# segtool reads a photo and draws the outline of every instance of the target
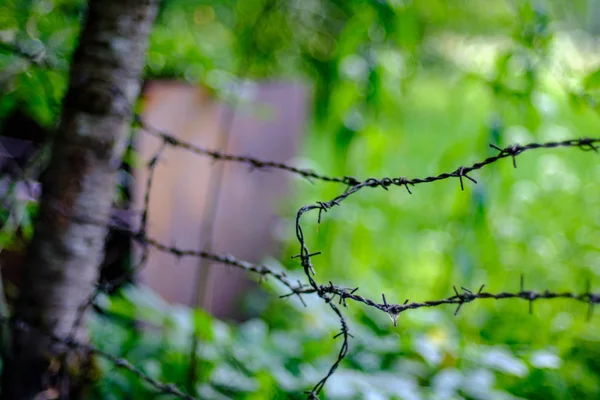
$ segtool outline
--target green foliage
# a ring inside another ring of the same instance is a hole
[[[487,146],[597,136],[597,94],[600,78],[594,43],[591,24],[583,23],[585,14],[597,12],[594,1],[526,1],[373,1],[345,0],[275,2],[269,0],[229,1],[165,0],[152,35],[146,70],[146,77],[184,79],[213,88],[217,95],[228,97],[240,74],[254,78],[270,77],[304,79],[314,86],[314,114],[302,155],[311,168],[334,175],[426,177],[497,154]],[[524,273],[526,288],[583,291],[589,279],[595,288],[600,272],[600,223],[597,155],[572,149],[533,151],[518,158],[516,170],[508,159],[472,175],[479,183],[461,190],[457,181],[447,181],[415,187],[411,196],[403,189],[366,189],[326,214],[320,225],[309,215],[303,223],[310,248],[323,253],[314,259],[318,281],[360,287],[360,293],[376,300],[383,291],[391,302],[437,299],[450,296],[453,285],[475,288],[483,284],[492,292],[519,290],[519,276]],[[452,308],[413,310],[401,315],[395,329],[386,315],[353,303],[344,309],[353,337],[349,355],[325,387],[325,398],[472,399],[575,399],[600,397],[598,316],[585,322],[585,305],[557,300],[536,303],[531,317],[526,304],[518,300],[470,303],[454,318]],[[95,345],[128,360],[156,379],[177,384],[204,399],[298,398],[324,375],[337,355],[339,340],[330,339],[339,329],[339,321],[320,300],[306,296],[310,307],[304,308],[293,298],[278,300],[281,288],[268,286],[270,303],[256,306],[252,318],[239,326],[219,321],[199,311],[168,305],[144,287],[130,288],[99,303],[108,315],[96,315],[90,326]],[[59,115],[56,105],[64,94],[68,61],[79,27],[82,1],[26,1],[6,1],[0,5],[1,40],[13,42],[55,69],[39,68],[0,48],[0,84],[7,88],[0,100],[0,118],[21,104],[39,121],[50,127]],[[298,253],[293,226],[295,211],[306,204],[333,198],[344,189],[335,185],[298,183],[282,210],[287,226],[281,266],[301,278],[300,268],[290,256]],[[102,377],[94,388],[94,399],[152,398],[156,393],[137,378],[101,360]],[[188,382],[190,336],[196,326],[202,334],[196,382]]]
[[[336,350],[336,341],[322,341],[338,328],[336,318],[316,302],[308,313],[300,304],[277,304],[270,315],[273,323],[269,324],[260,319],[252,319],[234,328],[201,312],[167,304],[144,287],[127,289],[115,297],[101,299],[100,303],[109,316],[96,316],[92,323],[93,340],[104,350],[127,359],[153,378],[186,386],[188,377],[190,340],[195,324],[201,334],[202,343],[198,351],[198,370],[199,382],[192,388],[203,399],[240,398],[302,398],[300,394],[320,378],[321,371],[327,369]],[[502,345],[486,345],[462,341],[449,316],[443,312],[433,311],[410,321],[414,328],[402,334],[389,330],[389,321],[365,313],[355,321],[352,351],[343,368],[332,377],[327,390],[328,398],[427,398],[446,399],[458,391],[471,398],[504,398],[496,373],[518,384],[528,378],[548,383],[564,363],[552,350],[522,350],[517,353]],[[94,399],[148,398],[155,390],[138,379],[116,370],[110,362],[100,361],[103,376],[94,389]]]
[[[0,42],[17,46],[24,53],[33,57],[37,61],[33,63],[23,57],[16,57],[3,46],[0,46],[0,118],[6,117],[15,107],[20,107],[44,126],[50,127],[54,124],[60,111],[60,101],[66,89],[66,78],[69,60],[79,31],[79,22],[83,1],[79,0],[57,0],[53,1],[23,0],[7,0],[0,3]],[[31,68],[38,63],[48,68]]]

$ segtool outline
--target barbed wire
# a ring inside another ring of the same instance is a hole
[[[398,316],[403,312],[414,309],[434,307],[449,304],[457,305],[454,315],[458,314],[464,304],[480,299],[492,299],[496,300],[511,299],[520,299],[528,301],[530,305],[529,312],[532,313],[532,303],[538,300],[547,299],[571,299],[589,304],[588,313],[588,320],[591,316],[595,305],[600,303],[600,294],[590,292],[590,283],[586,283],[586,289],[583,293],[565,292],[554,292],[547,290],[540,292],[533,290],[525,290],[524,285],[524,277],[522,274],[519,292],[502,292],[496,293],[482,292],[486,285],[481,285],[477,292],[461,286],[460,290],[453,286],[454,295],[444,299],[419,302],[411,302],[407,299],[401,304],[388,303],[385,294],[382,292],[382,302],[378,303],[368,298],[356,294],[359,288],[347,288],[334,285],[330,280],[329,285],[319,285],[318,291],[312,287],[306,286],[299,288],[295,288],[293,293],[285,294],[280,297],[287,297],[292,294],[300,293],[305,294],[320,293],[332,295],[331,300],[337,296],[340,305],[346,307],[348,299],[367,305],[389,314],[395,327]]]
[[[135,115],[135,122],[143,131],[152,136],[158,137],[171,146],[184,149],[196,154],[210,157],[215,160],[229,161],[247,164],[251,170],[258,169],[278,169],[298,175],[310,181],[314,179],[329,182],[341,183],[347,185],[354,185],[360,183],[351,177],[339,177],[323,175],[308,169],[302,169],[280,162],[269,161],[247,156],[233,154],[229,154],[219,151],[209,149],[192,144],[163,131],[157,129],[144,122],[140,115]]]
[[[314,204],[304,206],[299,209],[296,216],[296,234],[300,247],[300,253],[293,257],[299,257],[306,273],[310,280],[315,271],[310,259],[312,256],[320,254],[320,252],[311,254],[306,245],[300,219],[308,212],[318,210],[318,216],[317,223],[321,222],[322,213],[326,212],[360,190],[367,187],[372,188],[380,187],[386,190],[391,186],[404,186],[410,195],[411,193],[409,186],[435,182],[452,178],[459,178],[461,190],[464,190],[463,177],[476,184],[478,182],[467,174],[471,172],[477,170],[511,156],[514,168],[517,168],[516,157],[528,150],[547,148],[568,147],[577,147],[584,151],[594,151],[598,153],[598,144],[600,144],[600,138],[582,138],[580,139],[573,139],[556,142],[532,143],[525,145],[513,145],[503,148],[492,144],[489,146],[499,151],[496,156],[489,157],[470,166],[461,166],[452,172],[448,172],[423,178],[385,177],[380,179],[374,178],[369,178],[349,187],[345,192],[328,201],[320,201]],[[317,285],[310,284],[318,293]]]
[[[301,223],[302,216],[310,212],[318,211],[317,222],[320,223],[323,214],[364,188],[381,188],[388,191],[392,186],[405,188],[412,195],[411,187],[458,177],[462,191],[464,188],[464,179],[477,183],[470,173],[506,158],[512,158],[513,167],[517,167],[516,158],[528,150],[569,147],[598,152],[600,145],[600,138],[586,138],[522,145],[513,145],[503,148],[490,144],[497,154],[468,166],[461,166],[453,171],[420,178],[391,177],[359,179],[349,176],[340,177],[324,175],[311,170],[299,168],[285,163],[259,159],[254,157],[227,153],[194,145],[153,127],[136,114],[134,123],[145,133],[161,139],[161,144],[145,166],[148,170],[139,230],[122,229],[142,246],[142,256],[127,277],[143,268],[149,257],[150,248],[179,257],[195,257],[230,266],[258,275],[260,281],[271,276],[290,291],[280,297],[297,296],[304,305],[303,295],[316,295],[328,305],[340,321],[340,332],[333,337],[341,338],[342,342],[337,357],[322,379],[307,394],[309,399],[318,399],[329,378],[333,375],[349,352],[351,334],[342,310],[349,300],[363,304],[388,314],[396,327],[399,315],[409,310],[450,305],[456,305],[455,316],[465,304],[478,300],[489,299],[495,300],[516,299],[527,301],[531,313],[533,303],[540,300],[565,299],[588,303],[588,319],[592,315],[595,305],[600,303],[600,294],[591,292],[589,281],[583,293],[525,290],[523,276],[520,282],[520,290],[515,292],[484,293],[484,284],[476,290],[453,287],[454,295],[443,299],[417,302],[389,303],[382,292],[380,302],[358,294],[358,288],[345,288],[330,282],[322,285],[315,280],[315,268],[310,259],[322,253],[309,251]],[[300,259],[307,281],[292,283],[283,271],[278,271],[267,266],[252,263],[227,255],[192,249],[183,249],[173,245],[168,245],[150,237],[147,231],[149,207],[155,172],[162,152],[169,147],[181,149],[217,160],[247,164],[251,169],[280,170],[308,179],[346,185],[346,190],[329,201],[321,201],[300,208],[296,215],[295,229],[300,251],[295,257]],[[172,395],[183,400],[195,398],[173,385],[161,382],[151,377],[125,359],[117,357],[88,344],[74,341],[74,333],[83,322],[86,312],[100,293],[118,285],[126,280],[125,275],[109,282],[99,282],[85,303],[78,310],[71,334],[62,339],[50,333],[43,333],[55,342],[63,344],[66,349],[78,349],[105,358],[117,367],[128,371],[149,384],[159,393]],[[15,55],[32,59],[37,67],[46,67],[37,55],[33,56],[25,52],[16,51]],[[15,318],[15,322],[31,329],[37,328]],[[10,50],[5,44],[1,49]]]
[[[535,301],[562,298],[589,303],[588,317],[592,312],[594,306],[600,302],[600,294],[591,292],[588,285],[587,290],[581,293],[525,290],[523,284],[518,292],[504,292],[494,293],[484,292],[482,285],[476,292],[462,286],[460,290],[454,288],[454,295],[443,299],[397,304],[389,303],[383,293],[381,303],[358,294],[358,288],[347,288],[335,285],[331,282],[326,285],[318,284],[314,278],[314,268],[310,259],[321,252],[309,253],[300,222],[301,217],[308,212],[319,210],[318,221],[321,222],[321,214],[365,187],[389,189],[389,186],[404,186],[410,192],[410,186],[453,178],[464,178],[477,182],[467,174],[473,171],[508,157],[512,157],[515,166],[517,156],[528,150],[542,148],[571,147],[596,151],[600,139],[583,138],[558,142],[534,143],[523,146],[516,145],[503,148],[493,147],[500,153],[467,167],[459,167],[453,172],[422,178],[369,178],[363,181],[346,177],[339,180],[320,179],[344,184],[355,183],[344,192],[328,202],[319,202],[299,209],[296,219],[296,232],[301,248],[299,256],[307,278],[307,283],[299,281],[293,284],[283,271],[278,271],[267,266],[251,263],[226,254],[219,254],[192,249],[183,249],[173,245],[168,245],[148,236],[147,229],[149,208],[155,172],[158,167],[161,154],[169,147],[181,148],[202,155],[226,161],[236,161],[256,165],[256,158],[226,155],[198,149],[161,131],[162,142],[145,166],[148,172],[144,193],[140,228],[136,230],[124,230],[143,247],[142,258],[131,273],[139,271],[149,257],[149,247],[172,255],[177,258],[195,257],[238,268],[259,275],[259,281],[271,276],[285,286],[290,292],[280,297],[296,296],[306,305],[301,296],[315,294],[329,306],[339,319],[341,328],[335,338],[341,337],[342,343],[337,358],[325,375],[307,394],[309,399],[317,399],[329,378],[333,375],[349,351],[351,334],[346,320],[339,305],[346,306],[348,299],[387,313],[395,325],[400,314],[409,310],[450,304],[457,306],[456,315],[464,304],[483,299],[501,300],[506,299],[520,299],[528,301],[530,305]],[[155,380],[126,360],[104,352],[90,345],[76,342],[70,334],[64,339],[51,336],[52,340],[66,345],[66,349],[73,348],[83,349],[106,359],[119,368],[127,370],[146,382],[161,394],[169,394],[184,399],[194,399],[176,386]],[[99,283],[86,303],[79,312],[76,324],[81,324],[86,311],[94,302],[98,294],[122,282],[124,277],[111,282]],[[266,167],[274,166],[290,173],[303,175],[305,171],[283,164],[284,168],[280,168],[278,163],[265,163]],[[311,172],[311,177],[329,177]]]
[[[464,304],[480,299],[493,299],[497,300],[517,298],[529,301],[530,309],[533,302],[542,299],[570,299],[585,302],[590,305],[588,316],[592,313],[594,305],[600,303],[600,295],[589,291],[579,294],[568,292],[557,293],[547,290],[540,292],[524,289],[522,283],[520,292],[501,292],[495,294],[483,291],[483,286],[475,292],[463,287],[460,292],[454,287],[455,295],[444,299],[421,302],[412,302],[406,301],[402,304],[390,304],[382,293],[382,304],[357,294],[358,288],[350,289],[337,286],[331,282],[327,285],[318,285],[314,279],[314,268],[309,259],[321,253],[310,253],[305,242],[300,220],[303,214],[313,210],[319,210],[318,223],[323,213],[365,187],[381,187],[388,190],[389,186],[404,186],[410,194],[410,186],[453,178],[458,178],[464,191],[463,177],[477,184],[469,173],[506,158],[511,157],[516,169],[516,157],[526,151],[541,148],[575,147],[585,151],[598,151],[599,138],[583,138],[557,142],[533,143],[524,146],[514,145],[503,148],[491,145],[499,154],[466,167],[462,166],[451,172],[423,178],[369,178],[363,181],[350,177],[334,178],[309,171],[310,177],[322,180],[350,185],[345,192],[327,202],[321,202],[300,208],[296,220],[297,237],[301,245],[301,253],[296,257],[300,257],[309,284],[298,283],[294,287],[283,272],[277,272],[264,265],[260,266],[240,260],[228,255],[219,255],[196,250],[185,250],[165,244],[144,236],[143,230],[135,234],[134,238],[144,244],[178,257],[190,256],[202,258],[243,269],[249,272],[258,273],[260,277],[272,276],[286,286],[291,292],[281,297],[296,295],[304,303],[300,294],[316,294],[328,304],[340,320],[341,332],[334,337],[342,337],[342,344],[337,358],[324,377],[307,394],[310,399],[318,398],[327,381],[335,372],[347,354],[351,335],[345,319],[340,309],[333,301],[337,298],[340,304],[345,306],[348,299],[373,307],[388,314],[396,327],[398,315],[407,310],[451,304],[457,305],[456,315]],[[158,136],[163,140],[162,150],[167,145],[183,149],[219,160],[247,163],[257,168],[272,167],[306,177],[306,171],[284,164],[265,162],[253,158],[234,155],[228,155],[200,148],[180,141],[172,135],[161,132]],[[144,211],[146,218],[149,199],[148,192],[153,184],[150,173],[146,188]],[[156,164],[157,156],[155,155],[147,168],[153,168]],[[153,131],[148,125],[144,123],[144,129]]]
[[[517,293],[504,292],[496,294],[483,292],[484,285],[476,292],[463,287],[461,293],[454,288],[455,295],[449,298],[418,303],[406,301],[402,304],[389,304],[382,293],[383,303],[378,303],[365,297],[356,294],[358,288],[350,289],[338,287],[329,282],[329,286],[318,284],[314,278],[316,271],[310,259],[322,252],[311,253],[307,245],[300,219],[308,212],[318,211],[317,223],[321,222],[322,213],[340,204],[346,199],[364,188],[375,188],[380,187],[386,190],[391,186],[405,187],[409,194],[412,194],[410,187],[420,184],[435,182],[453,178],[459,178],[461,190],[464,190],[463,177],[477,185],[477,181],[467,174],[508,157],[512,157],[513,167],[517,168],[516,157],[529,150],[563,147],[573,147],[598,153],[599,138],[582,138],[554,142],[532,143],[525,145],[513,145],[503,148],[493,145],[489,145],[499,153],[469,166],[461,166],[452,172],[448,172],[422,178],[389,177],[379,178],[370,178],[348,187],[346,191],[329,201],[321,202],[301,207],[296,216],[296,235],[300,248],[299,254],[293,257],[300,258],[302,266],[310,286],[299,289],[302,293],[315,293],[329,305],[336,295],[341,305],[346,305],[347,298],[375,308],[388,314],[396,327],[398,315],[406,310],[450,304],[458,304],[455,315],[464,304],[474,300],[486,298],[491,299],[520,298],[529,300],[531,309],[532,302],[539,299],[564,298],[586,301],[590,304],[590,316],[594,305],[600,301],[597,295],[588,292],[579,295],[568,292],[562,293],[525,291],[521,279],[521,290]],[[348,328],[339,309],[332,307],[334,312],[340,316],[341,320],[343,342],[338,357],[327,374],[309,393],[309,399],[317,398],[327,380],[334,372],[347,353],[349,337]]]
[[[464,304],[480,299],[492,299],[496,300],[511,299],[521,299],[529,302],[529,311],[531,315],[533,302],[545,299],[567,299],[579,301],[589,304],[587,315],[589,321],[593,313],[593,309],[596,304],[600,304],[600,293],[591,293],[589,282],[586,287],[586,291],[579,294],[571,292],[554,292],[547,290],[540,292],[532,290],[525,290],[523,284],[523,276],[521,276],[521,287],[519,292],[505,292],[493,293],[483,292],[484,284],[475,292],[462,286],[460,291],[454,286],[454,295],[444,299],[419,302],[411,302],[407,299],[403,304],[392,304],[387,302],[385,294],[382,293],[382,303],[378,303],[365,297],[355,294],[358,288],[345,288],[337,286],[330,282],[329,285],[320,285],[318,289],[310,288],[302,288],[297,291],[304,294],[316,293],[331,307],[340,320],[341,330],[334,338],[342,337],[343,341],[336,359],[324,377],[315,385],[311,391],[307,392],[309,400],[319,399],[319,395],[328,379],[332,376],[349,351],[349,338],[353,337],[350,333],[344,317],[339,308],[332,302],[337,298],[340,305],[347,307],[347,300],[351,299],[389,314],[394,326],[397,326],[397,320],[400,314],[409,310],[433,307],[449,304],[457,305],[454,315],[458,314]]]
[[[563,147],[575,147],[585,151],[598,151],[599,138],[585,138],[543,143],[533,143],[526,145],[514,145],[503,148],[491,145],[499,153],[466,167],[462,166],[451,172],[423,178],[369,178],[363,181],[351,177],[335,178],[300,169],[284,164],[263,161],[250,157],[226,154],[201,148],[179,140],[175,136],[154,129],[138,117],[137,122],[147,131],[162,139],[160,146],[147,163],[148,174],[146,183],[140,229],[136,231],[128,231],[132,238],[143,246],[143,255],[133,272],[139,271],[148,259],[150,247],[178,258],[185,257],[196,257],[231,266],[259,275],[259,281],[270,275],[285,286],[290,292],[280,297],[296,296],[306,305],[301,295],[315,294],[328,304],[340,321],[341,330],[334,338],[341,337],[342,343],[336,359],[326,374],[307,394],[309,399],[317,399],[327,381],[335,372],[349,351],[351,334],[342,312],[338,305],[346,306],[348,299],[382,311],[389,315],[396,327],[398,316],[402,313],[414,309],[452,304],[457,306],[455,314],[459,312],[462,306],[475,300],[486,299],[500,300],[517,298],[529,301],[530,306],[536,300],[561,298],[585,302],[590,305],[588,315],[591,315],[594,305],[600,303],[600,295],[589,291],[579,294],[572,292],[557,293],[547,290],[540,292],[525,290],[521,282],[521,291],[493,293],[483,292],[484,285],[477,292],[461,286],[461,291],[454,288],[455,295],[444,299],[419,302],[411,302],[407,300],[401,304],[388,303],[384,294],[380,303],[357,294],[358,288],[345,288],[335,285],[331,282],[327,285],[320,285],[314,280],[315,271],[310,259],[321,252],[310,253],[306,244],[300,220],[302,216],[308,212],[318,210],[318,222],[321,222],[322,213],[327,211],[363,188],[372,188],[381,187],[388,190],[390,186],[404,186],[410,194],[410,186],[453,178],[458,178],[464,191],[463,177],[477,184],[469,173],[506,158],[511,157],[516,169],[516,157],[526,151],[535,149]],[[298,211],[296,219],[296,234],[301,247],[301,253],[295,257],[299,257],[309,283],[298,282],[294,286],[283,272],[276,271],[267,266],[254,264],[228,255],[217,254],[200,250],[180,248],[174,245],[168,245],[148,236],[147,231],[148,215],[154,174],[161,154],[167,147],[180,148],[199,155],[211,157],[218,160],[246,163],[256,168],[277,168],[293,174],[349,185],[345,191],[330,201],[317,203],[303,207]],[[99,292],[124,280],[123,276],[119,281],[98,286],[85,306],[84,310],[91,306]],[[165,393],[160,385],[154,389]]]
[[[434,307],[446,304],[456,304],[457,308],[454,314],[458,314],[463,304],[469,303],[478,299],[493,299],[497,300],[518,298],[532,303],[539,300],[547,299],[569,299],[584,302],[589,304],[588,318],[590,318],[594,306],[600,303],[600,294],[589,292],[590,286],[588,282],[586,291],[579,294],[570,292],[557,293],[546,290],[542,292],[524,289],[523,282],[522,276],[520,292],[501,292],[495,294],[483,292],[484,284],[475,292],[463,287],[461,293],[454,287],[455,295],[444,299],[410,303],[406,301],[402,304],[388,304],[385,295],[382,294],[383,303],[376,303],[353,293],[358,289],[349,289],[336,286],[332,284],[321,286],[322,292],[334,295],[327,298],[327,302],[339,318],[341,325],[341,331],[333,338],[342,337],[343,341],[338,357],[324,378],[319,381],[311,391],[307,392],[309,399],[318,399],[318,394],[324,386],[328,378],[333,375],[341,362],[349,352],[349,339],[351,335],[344,317],[339,308],[333,301],[338,297],[340,305],[346,306],[345,300],[349,299],[369,305],[389,314],[396,327],[396,319],[399,314],[408,310],[426,307]],[[21,329],[33,330],[42,335],[63,346],[66,351],[75,349],[84,351],[90,354],[96,354],[112,363],[116,367],[130,372],[147,383],[160,393],[172,395],[178,398],[188,400],[197,398],[184,392],[175,385],[162,382],[152,377],[123,358],[115,356],[90,344],[78,342],[70,336],[62,338],[48,332],[43,332],[35,326],[17,318],[9,322]],[[308,294],[316,292],[303,287],[294,289],[301,293]],[[7,322],[2,317],[1,322]]]

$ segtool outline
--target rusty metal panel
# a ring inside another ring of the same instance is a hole
[[[265,255],[276,254],[276,243],[272,234],[277,218],[277,209],[288,189],[289,177],[279,171],[250,170],[246,164],[228,163],[224,166],[224,172],[214,229],[214,251],[229,253],[248,261],[259,262]],[[178,148],[168,148],[163,152],[156,171],[151,195],[148,234],[165,243],[188,249],[200,249],[205,239],[201,237],[201,229],[210,175],[215,161]],[[301,84],[281,82],[253,84],[252,100],[238,106],[232,123],[229,144],[225,152],[252,156],[275,161],[287,162],[296,155],[308,114],[308,89]],[[151,82],[146,86],[143,119],[150,126],[166,131],[180,139],[207,148],[216,149],[222,129],[221,114],[225,108],[200,88],[176,82]],[[171,255],[152,250],[148,263],[140,278],[169,301],[192,306],[199,261],[193,258],[177,259]],[[207,308],[217,316],[239,317],[237,302],[249,283],[244,273],[225,266],[214,265],[209,275]],[[137,147],[143,159],[148,160],[160,145],[160,139],[140,134]],[[136,176],[135,207],[141,209],[147,174],[146,168],[140,168]]]

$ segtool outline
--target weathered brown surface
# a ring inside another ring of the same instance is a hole
[[[139,92],[139,78],[144,61],[148,35],[156,12],[157,0],[90,0],[88,17],[72,64],[69,89],[63,105],[62,119],[54,145],[49,168],[44,185],[35,234],[28,249],[21,292],[16,306],[15,315],[37,329],[23,329],[16,325],[13,334],[12,353],[4,356],[2,399],[22,399],[45,398],[43,393],[64,395],[80,382],[81,364],[85,358],[70,358],[75,364],[67,371],[75,374],[68,378],[64,360],[60,358],[61,349],[35,330],[42,330],[64,338],[72,332],[78,308],[92,293],[101,261],[106,227],[102,225],[108,218],[115,185],[116,172],[119,167],[132,114],[132,107]],[[86,341],[86,332],[81,327],[73,333],[77,340]]]
[[[214,228],[214,250],[259,263],[264,256],[277,254],[277,242],[274,237],[279,206],[288,192],[289,176],[279,171],[250,170],[246,164],[226,163]],[[150,205],[149,224],[149,235],[165,243],[188,249],[200,249],[204,242],[201,233],[210,174],[215,161],[180,149],[168,148],[160,159],[155,175]],[[233,122],[229,146],[225,152],[253,156],[269,160],[289,162],[297,153],[308,112],[308,90],[298,83],[267,82],[254,85],[255,97],[251,103],[238,105]],[[216,149],[220,127],[221,106],[200,88],[177,82],[150,82],[145,93],[144,120],[151,126],[164,130],[183,140],[212,149]],[[153,250],[141,279],[170,301],[193,306],[196,276],[200,263],[199,259],[189,258],[178,260],[174,256]],[[207,284],[208,299],[204,306],[218,317],[238,317],[242,315],[239,299],[250,283],[245,273],[216,263],[211,269]],[[160,145],[160,140],[142,134],[138,140],[138,149],[146,161]],[[140,169],[136,176],[136,208],[142,207],[147,171]]]

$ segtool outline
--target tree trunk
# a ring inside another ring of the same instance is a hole
[[[46,175],[35,232],[26,257],[23,283],[13,316],[26,324],[14,324],[12,330],[12,346],[9,354],[5,354],[2,381],[2,399],[76,398],[83,396],[78,390],[90,371],[87,354],[70,351],[69,357],[64,357],[65,347],[49,339],[43,332],[62,338],[72,337],[79,342],[87,342],[84,324],[73,332],[79,308],[93,292],[101,260],[117,172],[125,145],[135,101],[140,91],[140,76],[144,63],[148,37],[156,12],[158,0],[90,0],[87,17],[71,67],[69,90],[64,100],[60,126],[55,139],[49,168]]]

